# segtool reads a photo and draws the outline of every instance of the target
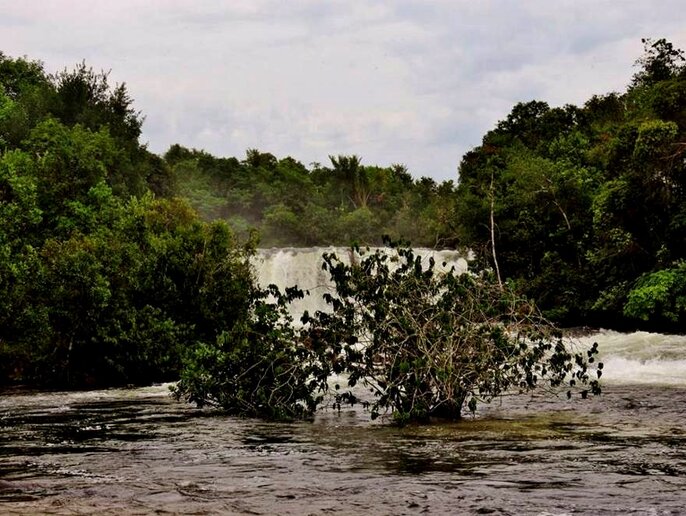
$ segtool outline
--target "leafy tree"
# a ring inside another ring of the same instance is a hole
[[[156,158],[138,141],[143,119],[133,107],[133,102],[124,84],[110,87],[107,73],[96,73],[83,63],[72,69],[53,75],[46,74],[41,63],[22,58],[12,59],[0,53],[0,130],[0,148],[21,149],[32,130],[43,122],[52,119],[69,128],[79,126],[95,133],[106,132],[115,141],[119,154],[116,170],[109,174],[110,183],[116,194],[126,197],[132,194],[141,195],[150,187],[159,195],[171,195],[174,191],[174,184],[165,163]]]
[[[598,381],[592,378],[587,362],[594,362],[595,346],[587,355],[570,351],[558,332],[543,319],[532,305],[508,287],[501,288],[489,273],[473,274],[439,273],[433,260],[425,267],[411,249],[398,248],[395,254],[377,250],[348,266],[334,254],[324,254],[324,267],[330,274],[335,286],[335,294],[324,294],[331,311],[304,315],[303,322],[307,324],[307,340],[314,349],[326,349],[330,368],[337,373],[348,373],[350,387],[360,383],[375,395],[371,410],[374,417],[389,409],[397,421],[424,420],[433,417],[460,418],[464,405],[474,411],[478,400],[487,401],[513,389],[525,391],[544,386],[551,388],[580,388],[583,394],[600,392]],[[353,398],[349,392],[341,398]]]
[[[686,80],[683,53],[664,40],[645,40],[646,54],[637,62],[642,68],[626,92],[593,97],[581,108],[570,106],[555,109],[537,101],[515,105],[510,115],[484,136],[482,145],[467,153],[461,162],[455,214],[456,230],[460,243],[474,249],[482,263],[498,268],[504,277],[515,281],[522,291],[537,300],[546,315],[566,325],[600,324],[604,326],[633,327],[646,320],[643,327],[664,328],[666,318],[636,316],[645,310],[624,309],[626,305],[636,307],[638,293],[631,294],[639,278],[649,278],[686,258],[684,205],[686,198],[684,159],[686,128]],[[679,289],[664,290],[674,296]],[[667,303],[674,307],[676,297]]]
[[[355,208],[366,208],[371,195],[370,180],[368,171],[361,164],[361,159],[355,155],[349,156],[339,155],[338,157],[330,156],[329,158],[333,166],[333,174],[341,186],[343,191],[347,194],[349,200]]]
[[[39,63],[0,56],[0,383],[15,381],[66,387],[146,383],[177,378],[186,352],[195,342],[214,339],[246,318],[254,286],[248,257],[253,244],[241,245],[225,223],[204,224],[186,202],[178,199],[164,199],[175,189],[169,166],[138,143],[141,119],[123,85],[109,88],[106,74],[95,74],[83,64],[73,71],[47,77]]]
[[[644,55],[636,61],[636,65],[642,69],[633,76],[633,86],[638,86],[651,85],[657,82],[667,80],[685,71],[686,60],[682,50],[674,48],[673,44],[665,39],[661,38],[655,41],[649,38],[645,38],[641,40],[644,45]]]
[[[664,269],[641,276],[629,293],[624,308],[625,315],[646,321],[653,320],[663,323],[676,323],[684,319],[686,315],[686,262],[678,262],[675,267]]]
[[[30,61],[26,59],[13,59],[0,52],[0,82],[5,92],[10,98],[15,99],[19,98],[26,89],[33,87],[42,86],[46,84],[47,80],[42,63],[38,61]]]
[[[111,134],[122,144],[130,144],[137,148],[142,124],[140,114],[133,109],[131,99],[124,84],[118,85],[113,89],[108,85],[108,72],[96,73],[83,62],[71,70],[66,70],[53,76],[57,97],[55,109],[55,115],[65,124],[69,126],[79,124],[83,125],[93,130],[97,130],[104,126],[108,127]]]

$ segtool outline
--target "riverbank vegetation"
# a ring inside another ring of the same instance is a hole
[[[594,96],[582,106],[551,107],[539,100],[519,104],[460,161],[458,183],[413,178],[402,165],[371,166],[356,156],[331,155],[329,163],[304,165],[294,159],[249,149],[244,159],[222,158],[175,144],[162,156],[153,155],[139,140],[142,122],[124,85],[110,86],[105,75],[83,65],[50,76],[39,62],[0,56],[0,383],[18,382],[64,387],[137,384],[181,378],[176,394],[200,404],[213,403],[235,413],[273,417],[302,417],[318,405],[328,372],[344,372],[375,391],[374,414],[390,408],[401,419],[460,414],[462,407],[512,388],[526,390],[545,380],[556,388],[589,382],[586,357],[569,354],[545,322],[680,331],[686,326],[686,70],[683,53],[664,40],[645,40],[646,51],[626,92]],[[380,244],[383,233],[419,246],[472,248],[476,256],[475,275],[441,276],[415,266],[409,248],[398,252],[398,268],[390,268],[381,254],[346,267],[330,255],[324,261],[338,290],[328,298],[332,312],[307,315],[304,334],[285,319],[287,299],[300,295],[297,288],[284,294],[257,286],[248,260],[256,245]],[[353,339],[367,337],[365,353]],[[596,383],[581,390],[597,391]]]
[[[133,109],[124,85],[110,89],[106,77],[83,66],[49,77],[38,62],[0,57],[0,383],[19,382],[46,386],[75,387],[150,383],[178,378],[185,350],[216,336],[246,317],[256,290],[246,256],[250,244],[240,245],[225,222],[203,223],[185,201],[171,196],[174,189],[173,177],[165,163],[138,142],[142,119]]]
[[[473,249],[486,262],[517,283],[520,290],[535,299],[549,317],[561,324],[682,332],[686,326],[686,190],[686,65],[683,52],[664,40],[645,40],[645,55],[637,61],[637,70],[626,92],[592,96],[582,107],[570,105],[552,108],[540,100],[517,104],[506,118],[484,136],[482,144],[465,155],[460,164],[456,203],[458,242]]]

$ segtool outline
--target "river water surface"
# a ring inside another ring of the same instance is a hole
[[[604,332],[596,336],[607,367],[603,396],[583,400],[549,397],[508,397],[480,408],[476,416],[454,424],[399,428],[370,421],[365,410],[322,411],[312,423],[278,424],[229,417],[174,401],[168,394],[168,386],[83,392],[5,392],[0,398],[0,514],[551,514],[686,514],[686,431],[683,414],[686,407],[686,338]]]

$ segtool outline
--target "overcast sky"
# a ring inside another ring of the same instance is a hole
[[[561,0],[342,1],[314,0],[0,0],[0,50],[11,57],[25,56],[42,61],[51,73],[84,61],[98,71],[111,70],[111,83],[126,82],[137,108],[146,116],[142,138],[153,152],[162,153],[173,143],[206,150],[216,155],[244,157],[246,148],[255,148],[282,157],[289,155],[305,163],[327,162],[330,154],[358,154],[365,164],[405,163],[413,175],[455,180],[461,154],[480,142],[482,134],[507,115],[516,102],[537,99],[556,105],[583,103],[591,94],[623,90],[634,72],[633,63],[642,53],[641,37],[665,38],[686,49],[686,6],[683,1]]]

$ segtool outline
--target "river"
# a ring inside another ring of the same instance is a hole
[[[512,515],[623,514],[657,515],[686,513],[686,337],[642,333],[624,334],[602,331],[582,338],[582,345],[597,340],[605,369],[602,395],[585,400],[546,396],[507,396],[479,409],[476,415],[457,423],[399,428],[375,421],[360,407],[320,411],[313,422],[275,423],[229,417],[172,400],[167,385],[82,392],[49,392],[9,391],[0,395],[0,514],[507,514]]]

